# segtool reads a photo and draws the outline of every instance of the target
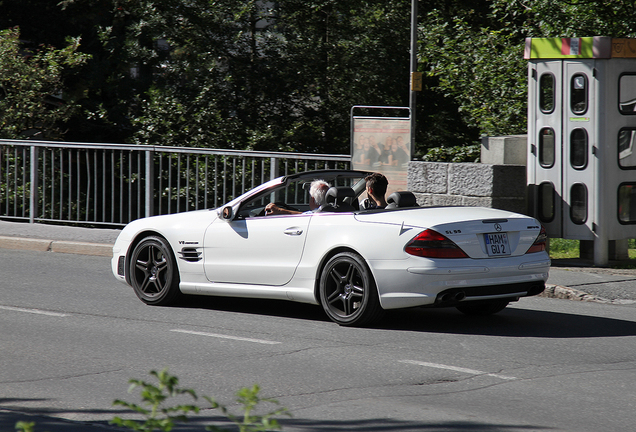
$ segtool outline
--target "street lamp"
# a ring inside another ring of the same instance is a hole
[[[417,27],[418,5],[418,0],[412,0],[411,11],[411,33],[410,66],[411,77],[410,84],[410,99],[409,103],[410,115],[410,127],[411,137],[410,150],[411,158],[413,158],[415,147],[416,113],[416,99],[417,91],[421,91],[422,87],[422,74],[417,71],[418,60],[417,57]]]

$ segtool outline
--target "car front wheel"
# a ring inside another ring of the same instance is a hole
[[[332,257],[323,268],[320,279],[319,291],[321,303],[329,318],[342,326],[359,326],[371,323],[378,320],[383,315],[383,310],[380,305],[376,286],[370,271],[361,256],[350,252],[341,252]]]
[[[179,276],[175,260],[170,247],[166,240],[157,236],[152,236],[144,239],[134,248],[130,260],[130,282],[137,296],[145,303],[151,305],[168,305],[174,303],[181,295],[179,288]]]

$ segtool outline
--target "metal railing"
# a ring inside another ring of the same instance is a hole
[[[37,141],[0,140],[0,219],[35,221],[101,226],[122,226],[135,219],[148,216],[217,207],[261,183],[279,176],[317,169],[350,168],[350,155],[336,155],[246,151],[117,144],[99,144]]]

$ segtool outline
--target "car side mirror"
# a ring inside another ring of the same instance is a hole
[[[223,208],[221,214],[222,219],[227,220],[231,220],[233,216],[233,210],[231,206],[227,206]]]

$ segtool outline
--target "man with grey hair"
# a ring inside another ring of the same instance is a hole
[[[313,180],[309,188],[310,199],[309,204],[310,210],[303,213],[312,213],[321,207],[325,202],[326,194],[331,185],[323,180]],[[283,208],[273,203],[269,203],[265,209],[265,214],[268,215],[295,214],[301,214],[302,212]]]

